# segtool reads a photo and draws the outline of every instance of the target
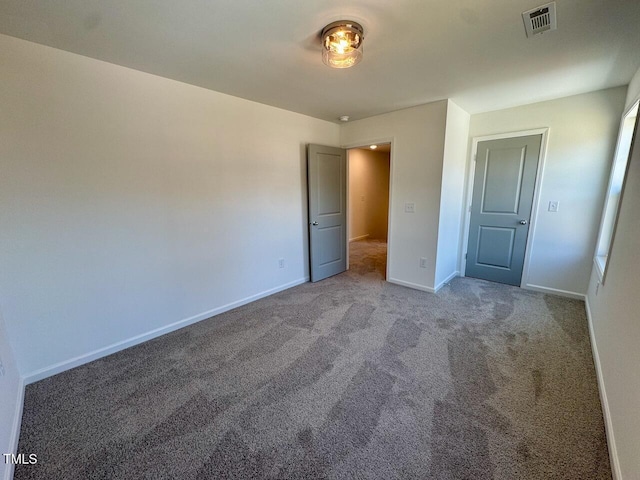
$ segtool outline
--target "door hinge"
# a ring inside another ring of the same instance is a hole
[[[469,205],[468,211],[471,212],[472,210],[472,205]]]
[[[477,160],[477,154],[474,154],[473,159],[474,162],[478,161]]]
[[[468,257],[468,255],[466,252],[465,255],[465,261]]]

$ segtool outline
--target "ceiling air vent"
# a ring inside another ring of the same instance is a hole
[[[557,29],[556,14],[556,6],[555,2],[549,3],[525,12],[522,14],[525,26],[526,33],[528,37],[548,31]]]

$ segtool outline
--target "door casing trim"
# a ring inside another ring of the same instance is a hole
[[[464,217],[459,266],[460,275],[464,277],[466,272],[466,256],[468,249],[469,230],[471,215],[470,209],[472,200],[473,184],[475,175],[474,160],[476,156],[479,142],[534,135],[542,135],[541,141],[540,154],[534,187],[534,193],[532,205],[532,213],[530,221],[530,226],[527,237],[523,269],[520,286],[525,289],[528,284],[531,255],[531,248],[535,235],[541,199],[540,195],[548,149],[549,127],[479,136],[472,138],[472,146],[467,163],[467,180],[465,188],[463,217]]]

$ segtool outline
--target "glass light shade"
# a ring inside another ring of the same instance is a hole
[[[323,45],[323,63],[333,68],[348,68],[357,64],[362,58],[363,49],[362,51],[363,31],[362,26],[354,22],[348,21],[338,21],[328,25],[324,28],[322,33]]]

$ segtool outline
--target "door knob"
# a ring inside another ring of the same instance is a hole
[[[319,222],[316,221],[312,222],[312,224],[313,226],[317,226],[319,224],[317,223]]]
[[[519,224],[524,225],[528,224],[527,223],[527,220],[523,220],[525,219],[521,220],[520,219]]]

